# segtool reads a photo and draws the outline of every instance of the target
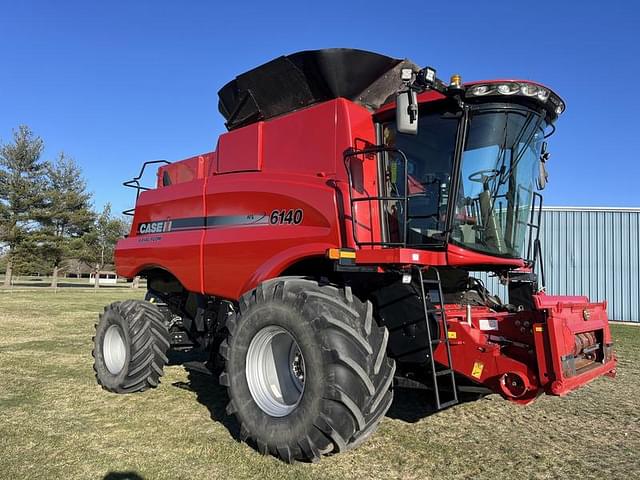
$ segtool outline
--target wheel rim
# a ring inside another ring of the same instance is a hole
[[[254,337],[250,343],[247,354],[245,371],[249,389],[256,404],[267,414],[274,417],[284,417],[293,411],[299,403],[303,395],[306,370],[305,369],[304,358],[298,345],[293,336],[286,329],[276,326],[268,326],[259,331]]]
[[[116,375],[120,373],[124,367],[126,358],[126,347],[120,326],[112,325],[106,331],[103,342],[103,355],[106,367],[110,373]]]

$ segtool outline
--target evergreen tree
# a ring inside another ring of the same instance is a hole
[[[39,213],[44,206],[46,163],[40,159],[44,146],[42,139],[34,135],[28,127],[23,125],[14,131],[12,143],[0,145],[0,242],[9,247],[4,283],[6,287],[10,285],[14,261],[21,264],[27,261],[18,257],[20,244],[37,225],[35,221]]]
[[[78,166],[72,159],[60,153],[58,159],[47,167],[47,190],[45,208],[39,211],[40,230],[35,234],[43,251],[43,256],[51,263],[52,275],[51,287],[57,287],[58,273],[64,261],[74,256],[73,246],[74,240],[92,230],[95,215],[90,206],[91,195],[86,191],[86,183]]]

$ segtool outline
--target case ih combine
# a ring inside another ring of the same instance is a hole
[[[211,368],[220,368],[219,382],[228,388],[228,413],[237,416],[243,438],[263,453],[289,460],[312,460],[356,446],[372,434],[392,402],[393,382],[424,386],[432,392],[435,408],[442,409],[457,403],[463,395],[496,392],[508,400],[526,405],[542,394],[563,395],[600,376],[616,374],[605,303],[591,303],[587,298],[545,295],[538,232],[547,153],[545,140],[565,105],[549,88],[529,81],[488,81],[463,84],[457,75],[446,86],[430,68],[420,69],[410,62],[363,51],[334,49],[302,52],[277,59],[241,75],[219,90],[219,107],[229,131],[219,138],[216,151],[177,162],[148,162],[130,185],[139,189],[130,236],[120,241],[116,253],[117,270],[122,277],[146,276],[149,300],[117,302],[107,307],[97,327],[94,355],[97,380],[108,391],[122,394],[157,386],[170,349],[210,351]],[[492,271],[508,285],[508,303],[503,303],[469,272]],[[142,188],[139,182],[145,166],[159,163],[156,188]]]

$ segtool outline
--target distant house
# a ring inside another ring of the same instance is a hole
[[[102,285],[117,284],[117,276],[116,272],[112,271],[99,271],[99,284]],[[89,284],[95,284],[95,274],[91,272],[89,279]]]
[[[64,277],[69,278],[87,278],[89,284],[95,284],[95,271],[85,263],[75,259],[71,259],[66,261],[63,268],[64,272]],[[115,271],[115,266],[111,264],[107,264],[100,272],[100,284],[117,284],[117,275]]]

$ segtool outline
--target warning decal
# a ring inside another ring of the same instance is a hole
[[[480,379],[481,376],[483,371],[484,365],[482,362],[476,361],[474,363],[471,375],[475,378]]]

